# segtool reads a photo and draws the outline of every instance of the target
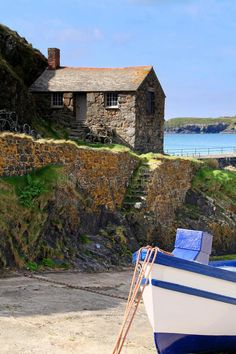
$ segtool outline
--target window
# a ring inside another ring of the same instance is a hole
[[[118,94],[113,92],[109,92],[106,94],[105,103],[106,107],[108,107],[113,108],[118,107]]]
[[[147,94],[147,114],[154,114],[155,112],[155,93],[152,91],[148,91]]]
[[[52,107],[63,107],[63,93],[59,92],[57,93],[52,93],[51,104]]]

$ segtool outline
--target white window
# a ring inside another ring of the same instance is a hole
[[[108,92],[107,94],[106,92],[105,102],[105,106],[109,108],[109,107],[112,108],[117,108],[118,106],[118,94],[113,92]]]
[[[61,92],[54,92],[56,93],[52,93],[51,100],[51,106],[54,107],[63,107],[63,93]]]

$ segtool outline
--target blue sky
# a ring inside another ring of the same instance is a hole
[[[153,65],[166,94],[166,118],[184,116],[214,117],[224,115],[236,115],[236,0],[39,0],[0,0],[0,22],[14,29],[45,54],[48,47],[59,47],[61,51],[61,64],[71,66],[109,67],[143,65]]]

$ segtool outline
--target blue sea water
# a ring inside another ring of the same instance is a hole
[[[218,154],[225,153],[236,152],[236,134],[165,134],[164,141],[164,149],[165,153],[176,154],[185,154],[185,152],[189,153],[190,155],[196,153],[196,154],[201,153],[205,155],[210,154]]]

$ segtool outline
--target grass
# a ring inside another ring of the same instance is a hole
[[[236,204],[236,172],[224,170],[212,169],[206,166],[204,166],[198,170],[193,181],[193,188],[197,189],[205,193],[209,196],[214,197],[221,200],[230,200],[232,204]]]
[[[139,157],[138,155],[133,152],[130,148],[124,145],[118,144],[108,144],[96,143],[92,143],[86,142],[82,140],[75,140],[77,139],[73,140],[76,144],[77,145],[81,147],[87,147],[96,149],[109,150],[116,152],[129,152],[129,153],[138,157]]]
[[[32,126],[35,131],[44,137],[48,138],[57,139],[69,139],[69,134],[68,129],[67,129],[62,125],[58,123],[47,121],[41,118],[35,117],[32,120]]]
[[[236,254],[228,254],[230,255],[215,256],[210,257],[210,260],[212,261],[216,261],[231,260],[236,260]]]
[[[10,38],[17,53],[17,56],[10,52],[3,49],[2,55],[8,62],[18,77],[24,82],[26,86],[29,86],[34,80],[38,74],[41,68],[42,72],[47,65],[46,60],[41,54],[38,50],[34,49],[31,44],[27,43],[24,38],[19,36],[17,32],[13,31],[9,28],[1,24],[0,25],[0,35],[3,39]]]

